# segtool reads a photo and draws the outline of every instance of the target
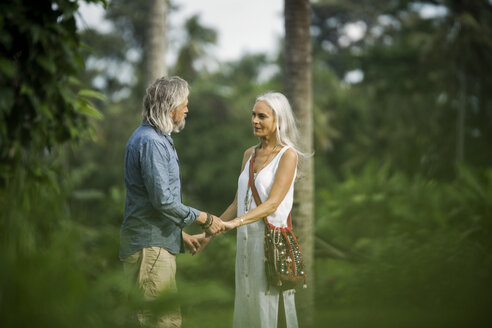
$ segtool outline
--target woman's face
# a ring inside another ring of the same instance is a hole
[[[276,120],[272,109],[268,106],[266,102],[262,101],[257,101],[253,109],[252,116],[252,124],[254,131],[254,135],[257,137],[267,137],[276,134]]]

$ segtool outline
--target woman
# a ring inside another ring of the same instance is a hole
[[[221,216],[229,230],[238,227],[237,238],[236,269],[236,289],[234,315],[234,327],[277,327],[278,321],[286,321],[287,327],[297,327],[297,319],[293,291],[285,291],[282,296],[274,286],[268,287],[266,278],[264,264],[264,237],[265,227],[263,218],[267,216],[270,223],[278,227],[287,227],[287,219],[293,205],[293,187],[297,169],[297,161],[299,152],[296,147],[297,131],[291,108],[285,96],[279,93],[267,93],[257,98],[252,114],[252,122],[254,133],[260,140],[260,145],[248,148],[244,154],[241,173],[238,180],[238,188],[235,200]],[[250,161],[255,151],[254,168],[255,184],[262,202],[258,207],[254,201],[248,184]],[[285,311],[279,312],[279,304],[283,301]]]

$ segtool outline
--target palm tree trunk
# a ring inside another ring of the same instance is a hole
[[[169,0],[151,0],[149,4],[149,14],[148,12],[149,22],[147,34],[146,65],[147,86],[148,85],[160,77],[167,75],[166,57],[167,43],[167,16],[169,4]]]
[[[310,0],[285,0],[285,73],[284,78],[285,92],[291,103],[298,122],[300,134],[300,146],[303,151],[309,154],[313,152],[312,96],[311,85],[311,51],[310,28]],[[298,312],[301,327],[313,327],[314,323],[314,229],[313,215],[314,189],[314,170],[312,156],[301,161],[299,169],[299,178],[295,185],[294,206],[294,228],[299,237],[304,258],[307,275],[307,289],[299,290],[297,296]]]

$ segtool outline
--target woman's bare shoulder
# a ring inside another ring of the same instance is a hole
[[[252,146],[245,150],[243,157],[242,166],[242,170],[243,170],[247,161],[251,155],[253,151],[256,146]]]
[[[247,148],[244,153],[244,157],[247,158],[251,155],[256,146],[252,146],[248,148]]]
[[[290,146],[284,153],[281,160],[292,161],[293,161],[297,162],[298,156],[297,152],[292,148]]]

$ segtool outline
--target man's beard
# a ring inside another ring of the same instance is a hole
[[[174,131],[175,132],[179,132],[184,129],[186,122],[185,117],[183,117],[181,121],[179,123],[175,124]]]

